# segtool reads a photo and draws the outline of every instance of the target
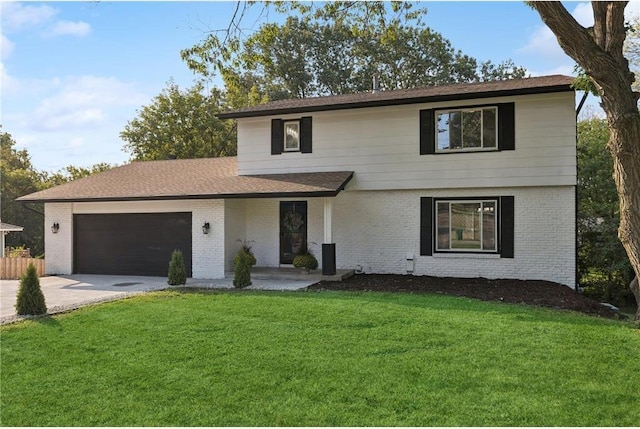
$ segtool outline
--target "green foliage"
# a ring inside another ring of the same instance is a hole
[[[31,163],[29,154],[26,149],[19,150],[15,148],[16,142],[9,133],[3,131],[0,135],[0,202],[2,221],[24,227],[23,232],[12,232],[6,236],[6,246],[24,246],[30,248],[33,255],[44,253],[43,204],[22,204],[15,201],[16,198],[41,190],[45,187],[41,181],[41,176]]]
[[[578,123],[578,259],[579,282],[585,289],[585,293],[593,298],[609,302],[619,306],[633,303],[633,296],[627,286],[633,277],[633,272],[625,251],[617,236],[619,221],[619,201],[613,177],[613,165],[610,153],[606,148],[609,137],[609,128],[606,120],[593,118]]]
[[[78,167],[70,165],[54,173],[41,173],[42,175],[43,188],[53,187],[59,185],[112,169],[117,166],[104,162],[103,162],[92,165],[91,167]]]
[[[16,309],[18,315],[42,315],[47,313],[47,309],[44,296],[41,289],[39,280],[35,266],[30,264],[21,279],[17,295]]]
[[[3,426],[153,426],[157,427],[178,426],[394,426],[499,426],[637,426],[640,419],[639,331],[624,323],[565,312],[431,294],[335,292],[188,292],[164,291],[85,308],[38,322],[31,321],[1,326],[0,393]]]
[[[318,268],[318,262],[311,250],[310,250],[306,241],[302,243],[302,244],[298,253],[293,260],[293,266],[296,268],[303,268],[307,270],[307,272]]]
[[[242,249],[240,249],[234,258],[234,276],[233,283],[234,287],[239,288],[243,288],[248,286],[252,284],[251,279],[251,272],[250,272],[252,264],[251,256],[246,252]]]
[[[191,69],[207,77],[219,74],[224,79],[232,108],[254,104],[262,101],[371,91],[373,75],[377,75],[382,89],[397,89],[460,82],[471,82],[525,76],[526,71],[509,61],[494,65],[491,61],[481,62],[453,48],[448,40],[421,23],[422,11],[411,11],[411,4],[404,2],[331,2],[324,7],[316,8],[298,3],[280,3],[276,8],[281,12],[293,11],[304,14],[301,18],[290,16],[284,24],[264,23],[254,34],[247,38],[226,33],[221,37],[212,32],[201,44],[182,51],[181,55]],[[239,94],[252,94],[243,98]]]
[[[254,242],[253,240],[240,240],[236,240],[241,243],[241,250],[245,253],[248,258],[249,265],[252,266],[256,265],[257,261],[256,257],[252,251],[252,246]],[[238,254],[234,259],[238,258]]]
[[[135,160],[160,160],[174,158],[182,159],[231,156],[236,154],[236,136],[235,123],[231,121],[222,121],[215,116],[226,104],[222,92],[215,88],[207,92],[202,81],[183,91],[173,81],[169,81],[167,87],[147,105],[138,112],[138,117],[128,122],[119,136],[126,142],[124,150],[130,153]]]
[[[168,285],[186,285],[186,270],[184,262],[183,253],[179,250],[174,250],[171,256],[168,272]]]

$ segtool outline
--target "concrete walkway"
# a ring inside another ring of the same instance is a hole
[[[69,275],[67,276],[50,276],[40,278],[40,283],[45,299],[49,314],[66,311],[95,303],[110,301],[150,291],[168,288],[167,279],[163,277],[118,276],[108,275]],[[252,278],[253,284],[245,289],[254,290],[286,290],[290,291],[303,289],[319,280],[314,276],[300,279],[273,278],[273,276],[257,276]],[[0,323],[6,323],[21,319],[16,313],[15,308],[19,280],[0,280]],[[203,279],[187,279],[187,286],[226,289],[233,289],[232,277],[217,280]]]

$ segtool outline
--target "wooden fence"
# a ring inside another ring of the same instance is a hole
[[[26,270],[29,264],[33,263],[36,268],[37,273],[39,277],[44,276],[45,270],[45,259],[25,258],[3,257],[0,260],[0,279],[19,279]]]

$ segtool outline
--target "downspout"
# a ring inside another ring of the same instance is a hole
[[[580,102],[576,111],[576,120],[589,94],[589,91],[585,91],[583,96]]]
[[[575,274],[574,272],[575,279],[575,291],[579,293],[579,273],[578,266],[579,262],[578,251],[579,247],[578,228],[579,195],[578,194],[579,189],[578,184],[579,179],[578,156],[577,148],[578,144],[578,126],[577,119],[582,108],[589,94],[589,91],[585,91],[576,111],[576,182],[574,196],[575,200],[574,205],[575,212],[574,217],[575,250],[574,254],[575,260]]]

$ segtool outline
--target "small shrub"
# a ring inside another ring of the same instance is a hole
[[[17,298],[16,309],[18,315],[41,315],[47,313],[47,309],[44,296],[41,289],[35,266],[33,264],[29,264],[28,268],[21,278]]]
[[[234,276],[233,283],[234,287],[239,288],[243,288],[248,286],[252,284],[251,279],[251,262],[250,255],[241,249],[234,258]]]
[[[183,253],[179,250],[174,250],[172,254],[171,259],[169,264],[168,277],[168,284],[171,285],[186,285],[186,270],[184,262]]]
[[[297,256],[293,259],[293,266],[297,268],[303,268],[307,270],[307,272],[317,269],[319,264],[317,260],[312,252],[305,241],[301,246]]]
[[[238,239],[237,241],[241,243],[241,250],[245,252],[249,258],[249,262],[250,266],[252,266],[256,265],[257,261],[256,257],[255,256],[252,251],[252,246],[254,242],[255,241],[243,240]]]

